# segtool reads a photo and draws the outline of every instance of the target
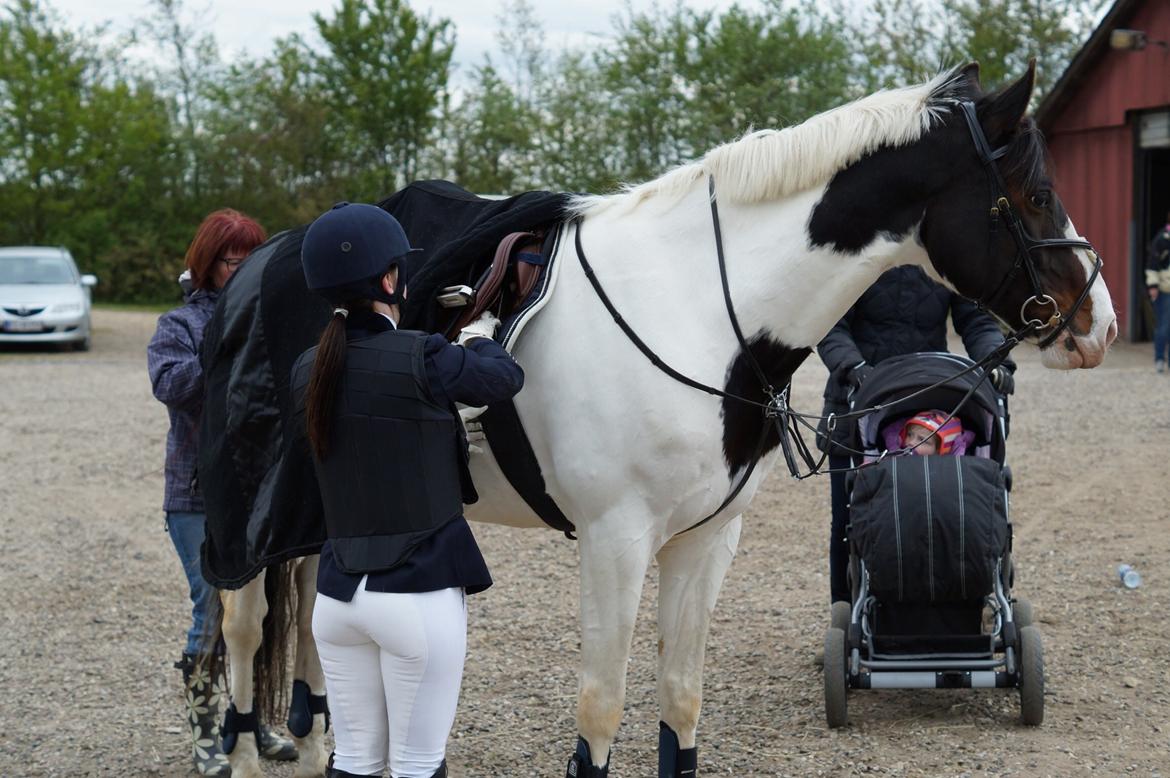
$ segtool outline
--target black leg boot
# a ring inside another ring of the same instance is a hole
[[[593,765],[588,743],[583,738],[579,736],[577,747],[567,766],[566,778],[608,778],[608,759],[605,766],[597,767]]]
[[[182,671],[187,713],[187,725],[190,731],[193,766],[200,776],[216,776],[223,778],[231,775],[231,769],[222,747],[218,722],[220,700],[224,690],[222,683],[214,684],[207,670],[197,662],[195,655],[183,654],[181,660],[173,665]]]
[[[382,773],[363,775],[353,773],[336,768],[333,763],[335,755],[331,754],[329,758],[328,764],[326,769],[325,778],[382,778]]]
[[[660,722],[659,753],[659,778],[697,778],[697,748],[680,749],[677,734],[664,722]]]

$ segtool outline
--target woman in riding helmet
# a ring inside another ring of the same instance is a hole
[[[456,712],[466,647],[465,596],[490,587],[491,578],[461,508],[477,499],[467,464],[467,443],[454,404],[482,406],[513,397],[523,385],[523,371],[492,337],[499,321],[487,313],[462,331],[455,346],[441,336],[397,329],[414,253],[400,224],[389,214],[373,205],[341,203],[320,216],[306,232],[301,255],[308,286],[337,307],[317,346],[303,353],[292,370],[293,397],[304,424],[321,490],[328,538],[321,552],[313,628],[330,702],[336,745],[327,775],[336,777],[381,775],[387,767],[394,778],[446,777],[445,746]]]

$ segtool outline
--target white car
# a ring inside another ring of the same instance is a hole
[[[77,350],[88,350],[91,342],[91,288],[98,282],[94,275],[81,275],[69,251],[60,247],[0,247],[0,344],[17,343],[70,344]]]

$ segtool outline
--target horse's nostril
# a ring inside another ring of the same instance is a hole
[[[1107,330],[1106,337],[1106,348],[1114,342],[1118,335],[1118,327],[1116,317],[1111,322]]]

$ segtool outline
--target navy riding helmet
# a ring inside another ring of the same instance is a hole
[[[377,206],[367,204],[340,202],[321,215],[309,227],[302,242],[302,264],[308,288],[320,294],[332,303],[340,304],[353,299],[374,299],[390,304],[402,304],[411,269],[410,258],[422,250],[412,248],[402,227],[393,216]],[[380,278],[396,264],[398,268],[398,281],[394,295],[387,295],[380,285]]]

